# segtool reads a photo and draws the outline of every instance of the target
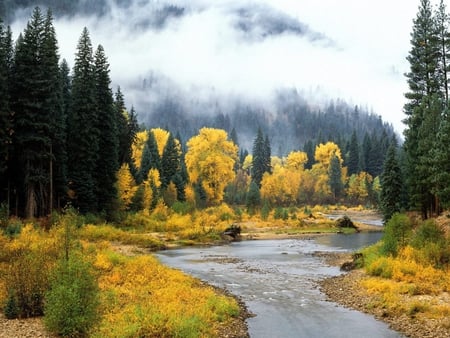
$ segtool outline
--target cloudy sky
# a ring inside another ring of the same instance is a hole
[[[410,48],[410,35],[413,20],[417,12],[419,0],[380,0],[376,1],[346,0],[214,0],[168,1],[185,8],[183,15],[170,17],[158,26],[151,23],[166,1],[137,1],[129,8],[114,8],[104,17],[99,19],[94,17],[77,17],[69,19],[57,19],[55,23],[61,54],[72,67],[76,45],[83,27],[88,27],[94,45],[103,44],[111,65],[111,76],[114,84],[120,84],[130,104],[136,98],[131,89],[133,83],[154,71],[166,76],[183,88],[213,88],[217,93],[246,95],[255,98],[269,97],[275,88],[294,87],[316,97],[326,96],[343,98],[353,103],[367,106],[401,131],[404,127],[401,121],[404,117],[402,111],[406,81],[403,75],[410,68],[405,59]],[[23,22],[17,22],[12,26],[15,33],[23,30]]]

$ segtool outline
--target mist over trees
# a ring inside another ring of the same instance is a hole
[[[66,60],[60,60],[52,10],[44,13],[38,7],[34,10],[25,29],[14,43],[10,27],[0,24],[0,142],[0,200],[12,214],[25,217],[45,216],[69,203],[83,213],[101,213],[112,220],[117,211],[153,211],[162,203],[170,207],[179,201],[200,208],[225,202],[237,205],[246,205],[254,212],[263,207],[269,208],[302,204],[333,203],[361,204],[381,207],[387,221],[394,213],[408,208],[421,210],[424,218],[436,214],[449,205],[448,180],[448,123],[449,21],[444,2],[434,8],[429,1],[423,0],[413,27],[410,56],[411,72],[406,74],[409,90],[406,96],[405,143],[398,139],[392,127],[367,108],[351,104],[342,99],[308,100],[308,95],[293,88],[279,89],[274,95],[263,100],[234,96],[225,97],[209,88],[197,96],[189,97],[190,89],[183,90],[160,74],[154,73],[147,80],[136,79],[141,95],[150,99],[138,104],[146,109],[138,114],[132,106],[128,112],[121,88],[112,93],[108,58],[102,45],[93,48],[87,27],[82,31],[76,50],[75,64],[71,70]],[[221,146],[211,147],[216,138],[230,150],[226,154],[220,153]]]

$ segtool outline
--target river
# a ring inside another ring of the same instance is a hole
[[[255,338],[326,337],[341,338],[362,337],[403,337],[398,333],[391,330],[383,323],[368,315],[348,309],[326,300],[326,296],[318,290],[317,281],[324,278],[341,274],[339,268],[326,265],[322,259],[313,254],[318,252],[352,251],[377,241],[382,233],[359,233],[350,235],[339,234],[319,236],[313,239],[262,240],[235,242],[227,245],[203,248],[195,247],[164,251],[157,254],[162,263],[179,269],[209,283],[226,289],[243,299],[249,310],[256,315],[247,320],[250,336]]]

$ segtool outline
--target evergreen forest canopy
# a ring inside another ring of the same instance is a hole
[[[410,90],[406,95],[405,144],[400,146],[391,126],[382,122],[381,118],[339,100],[332,102],[323,109],[316,108],[294,90],[280,90],[274,107],[269,109],[257,104],[251,105],[239,100],[225,107],[212,100],[185,103],[175,95],[150,103],[145,125],[138,126],[137,115],[133,108],[128,113],[120,87],[113,95],[107,57],[101,44],[94,51],[87,28],[83,30],[77,46],[75,65],[71,71],[65,60],[59,60],[57,39],[51,10],[45,14],[37,7],[14,45],[10,28],[2,24],[0,32],[0,126],[0,200],[10,214],[28,217],[45,216],[69,203],[83,213],[100,212],[112,219],[117,211],[153,210],[160,202],[170,206],[177,201],[199,207],[225,202],[255,208],[264,206],[334,203],[364,204],[381,207],[387,220],[394,212],[407,208],[420,208],[425,218],[449,204],[448,183],[447,129],[449,52],[448,16],[443,3],[434,10],[429,1],[423,0],[413,27],[410,56],[411,70],[407,77]],[[144,81],[143,90],[154,88],[154,80]],[[202,111],[196,116],[189,113],[189,109]]]

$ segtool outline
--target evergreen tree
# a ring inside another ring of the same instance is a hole
[[[304,167],[306,169],[311,169],[314,163],[314,151],[315,147],[312,141],[310,140],[309,140],[305,143],[304,148],[304,152],[306,152],[308,160]]]
[[[62,90],[66,84],[62,82],[61,74],[61,70],[59,66],[59,57],[57,53],[58,48],[55,30],[53,24],[53,19],[52,12],[48,10],[44,25],[44,35],[42,44],[41,61],[44,72],[44,78],[41,84],[45,89],[43,108],[43,114],[50,115],[50,135],[51,139],[50,150],[50,166],[49,209],[61,205],[57,202],[66,194],[67,178],[67,162],[66,139],[66,113],[64,105],[64,99]]]
[[[0,18],[0,203],[7,199],[7,166],[8,154],[10,150],[11,136],[11,128],[10,93],[9,89],[11,78],[11,70],[12,64],[9,56],[12,54],[12,47],[11,34],[10,30],[5,28]],[[6,190],[6,196],[2,195]]]
[[[405,95],[408,101],[404,106],[404,111],[407,117],[404,121],[407,127],[404,132],[405,138],[404,146],[408,162],[408,183],[412,205],[421,210],[423,218],[427,218],[432,208],[430,187],[426,185],[425,179],[427,168],[426,159],[430,154],[430,149],[436,134],[428,134],[432,129],[430,119],[425,123],[426,114],[434,110],[430,108],[433,101],[432,96],[442,94],[439,73],[439,61],[440,49],[437,26],[433,14],[430,0],[421,0],[417,16],[413,22],[413,29],[411,35],[411,49],[407,58],[410,64],[410,71],[406,74],[409,90]]]
[[[133,107],[130,113],[127,112],[125,105],[124,95],[122,93],[120,87],[116,90],[114,105],[117,117],[118,128],[119,136],[119,149],[118,154],[120,163],[126,163],[130,166],[132,164],[131,155],[132,144],[134,143],[136,133],[139,131],[136,114]]]
[[[448,105],[449,103],[449,88],[450,54],[450,18],[446,11],[445,1],[441,0],[437,11],[435,15],[436,19],[437,31],[439,42],[439,46],[440,50],[439,55],[439,66],[438,70],[439,82],[445,104]]]
[[[271,159],[271,148],[270,141],[267,135],[266,134],[264,141],[264,171],[270,173],[272,172]]]
[[[92,45],[88,30],[84,28],[78,43],[73,71],[72,90],[72,104],[70,113],[68,119],[68,135],[69,175],[70,187],[72,194],[74,205],[77,206],[82,213],[97,211],[97,200],[95,174],[94,172],[97,168],[97,162],[99,155],[99,136],[96,97],[96,90],[94,72],[94,63]]]
[[[256,208],[260,207],[261,201],[260,190],[256,182],[252,181],[249,187],[249,188],[246,199],[246,205],[248,212],[252,214],[254,213]]]
[[[53,155],[52,146],[54,139],[57,135],[55,131],[56,125],[61,113],[61,108],[59,100],[59,73],[56,40],[50,11],[45,18],[37,6],[34,11],[23,35],[19,37],[16,49],[12,95],[14,114],[14,152],[13,156],[17,190],[21,192],[19,196],[19,206],[24,216],[30,217],[47,215],[52,208],[52,179]]]
[[[431,177],[433,186],[435,190],[434,192],[440,200],[444,208],[448,208],[450,205],[450,153],[448,150],[448,146],[450,143],[450,117],[448,107],[444,111],[443,118],[440,124],[436,139],[436,146],[433,150],[432,157],[433,161],[432,170],[432,175]]]
[[[117,118],[117,114],[114,108],[114,102],[112,92],[110,88],[109,65],[103,47],[99,45],[95,54],[94,72],[96,91],[95,95],[97,118],[97,128],[100,132],[98,141],[98,145],[103,155],[97,158],[95,177],[97,191],[98,209],[106,211],[109,216],[113,210],[113,201],[117,199],[116,178],[116,174],[119,168],[119,156],[118,152],[119,146],[119,138]]]
[[[180,169],[180,153],[174,138],[171,133],[170,133],[166,144],[164,148],[161,160],[161,188],[162,190],[166,189],[170,182],[173,181],[174,176]]]
[[[55,167],[53,171],[54,193],[54,206],[60,209],[63,205],[64,200],[67,196],[68,176],[68,171],[67,164],[68,160],[67,147],[67,118],[69,113],[71,102],[71,87],[70,68],[65,59],[63,59],[59,66],[60,72],[59,80],[61,89],[60,93],[61,113],[58,119],[54,121],[55,128],[54,129],[55,137],[52,145]]]
[[[268,137],[264,138],[264,135],[259,127],[253,146],[252,174],[252,179],[258,186],[260,189],[261,185],[262,178],[265,172],[271,172],[271,167],[270,158],[271,154],[270,143]]]
[[[385,223],[391,218],[393,214],[401,211],[402,181],[402,175],[397,158],[397,148],[396,141],[393,139],[389,148],[383,168],[383,172],[381,175],[381,181],[380,204],[381,210],[383,214],[383,219]]]
[[[147,140],[144,146],[141,163],[138,174],[138,178],[137,182],[140,183],[146,180],[148,176],[149,170],[153,168],[161,172],[160,164],[161,160],[158,152],[158,148],[156,140],[154,135],[152,131],[149,131]]]
[[[360,156],[359,151],[359,145],[355,129],[352,134],[351,139],[349,144],[348,155],[347,165],[348,171],[348,175],[350,176],[359,172],[360,171],[359,164],[359,160]]]
[[[339,159],[339,157],[334,154],[333,154],[331,158],[328,172],[329,178],[329,184],[333,197],[334,201],[336,202],[342,195],[344,187],[342,180],[342,172],[341,163]]]

